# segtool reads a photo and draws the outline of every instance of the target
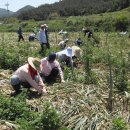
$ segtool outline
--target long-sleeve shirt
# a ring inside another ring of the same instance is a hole
[[[38,38],[40,43],[42,44],[43,43],[48,43],[48,41],[47,30],[43,29],[45,30],[40,30],[38,34]]]
[[[17,34],[21,36],[23,33],[22,34],[22,29],[18,29],[17,33],[19,33]]]
[[[45,76],[49,76],[49,75],[51,72],[53,68],[57,67],[58,68],[61,79],[64,80],[64,78],[62,70],[58,61],[57,60],[53,60],[55,61],[51,63],[49,62],[47,56],[45,59],[44,57],[41,61],[42,72]]]
[[[20,80],[20,81],[25,82],[27,82],[39,92],[41,93],[42,91],[43,86],[44,88],[44,84],[39,74],[40,73],[37,73],[38,79],[39,77],[39,82],[38,83],[34,80],[32,78],[29,71],[28,64],[26,64],[22,66],[16,70],[14,74],[18,76]]]
[[[56,53],[57,59],[61,62],[65,61],[66,59],[67,58],[68,58],[71,68],[73,68],[73,62],[72,57],[68,57],[66,54],[66,49],[61,51],[60,51]]]

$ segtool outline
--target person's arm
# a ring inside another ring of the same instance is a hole
[[[46,93],[47,92],[46,89],[45,84],[44,84],[42,79],[39,73],[38,72],[39,81],[38,86],[42,89],[42,93]]]
[[[35,80],[34,81],[28,73],[27,72],[24,76],[24,77],[29,84],[33,87],[40,93],[45,93],[46,91],[45,90],[45,86],[41,78],[40,77],[39,73],[38,75],[39,79],[39,83],[38,84]],[[43,89],[44,87],[44,91]]]
[[[41,44],[42,42],[42,33],[40,31],[38,34],[38,39]]]

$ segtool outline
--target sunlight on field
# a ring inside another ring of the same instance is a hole
[[[123,118],[127,122],[129,117],[130,105],[127,101],[127,96],[130,91],[130,77],[129,68],[127,69],[128,73],[127,77],[128,79],[128,92],[126,95],[122,95],[115,86],[113,89],[113,112],[109,113],[108,109],[109,89],[109,66],[108,56],[110,56],[112,65],[113,74],[113,80],[114,84],[120,83],[117,75],[115,76],[117,69],[120,73],[121,68],[120,64],[124,61],[130,65],[129,61],[130,47],[130,38],[128,38],[128,35],[121,35],[117,32],[111,32],[107,33],[101,32],[95,32],[95,37],[97,37],[99,41],[98,46],[92,41],[83,36],[82,32],[69,32],[69,41],[67,46],[75,45],[74,42],[79,36],[83,41],[83,46],[80,48],[83,50],[83,54],[81,58],[81,64],[73,71],[66,67],[64,72],[66,83],[56,83],[52,85],[47,85],[47,89],[48,93],[39,98],[34,98],[26,99],[26,103],[30,105],[34,108],[40,113],[44,110],[45,102],[51,102],[54,108],[55,108],[61,113],[62,117],[61,123],[68,128],[77,130],[81,129],[83,130],[92,129],[95,127],[99,130],[109,130],[112,126],[112,120],[119,117]],[[57,45],[58,41],[64,38],[57,33],[59,32],[49,32],[49,38],[51,49],[45,51],[45,55],[39,54],[40,47],[38,39],[33,42],[29,42],[28,39],[29,33],[24,33],[25,42],[17,42],[18,38],[17,33],[0,33],[0,67],[1,69],[0,74],[0,78],[1,83],[7,83],[6,86],[0,85],[1,89],[0,92],[9,97],[12,89],[9,83],[9,78],[15,69],[27,62],[27,58],[30,56],[42,58],[46,56],[52,52],[56,52],[60,50]],[[96,76],[96,82],[89,84],[85,83],[87,71],[85,67],[87,62],[86,62],[89,57],[90,67],[91,71],[96,75],[92,75],[92,78]],[[85,55],[86,49],[88,53]],[[91,48],[86,48],[89,46]],[[87,58],[87,54],[89,55]]]

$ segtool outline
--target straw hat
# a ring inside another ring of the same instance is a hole
[[[42,23],[41,28],[44,27],[48,28],[47,24],[43,24]]]
[[[40,71],[41,70],[40,67],[40,63],[41,65],[40,59],[31,57],[29,57],[28,60],[29,65],[34,69]]]
[[[77,57],[80,57],[81,55],[81,49],[77,46],[72,46],[73,55]]]

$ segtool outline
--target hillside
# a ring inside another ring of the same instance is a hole
[[[15,15],[18,15],[23,12],[29,11],[35,9],[35,7],[28,5],[25,6],[17,11],[16,10]]]
[[[28,5],[24,7],[15,12],[13,12],[9,10],[9,12],[5,9],[0,8],[0,18],[12,16],[15,17],[22,13],[23,12],[31,10],[35,8],[35,7]]]
[[[61,17],[55,17],[50,19],[38,21],[32,20],[22,21],[23,29],[23,31],[28,32],[32,31],[32,27],[37,26],[38,28],[40,24],[43,23],[47,23],[49,27],[49,31],[55,32],[53,31],[59,31],[62,29],[72,32],[73,31],[82,31],[80,30],[84,27],[88,27],[92,28],[92,30],[97,32],[98,31],[105,31],[106,25],[112,26],[109,29],[109,31],[118,31],[125,30],[129,31],[130,29],[130,22],[129,24],[130,19],[130,15],[129,10],[130,12],[130,7],[123,9],[119,11],[110,12],[97,14],[90,15],[84,16],[79,16]],[[15,32],[18,26],[19,26],[18,19],[14,18],[13,20],[12,18],[7,20],[6,20],[1,23],[5,23],[1,26],[0,27],[0,31],[3,32]],[[9,26],[8,24],[10,24],[10,28]]]
[[[0,8],[0,18],[5,17],[11,16],[15,13],[9,10],[8,12],[6,9],[4,9]]]
[[[94,14],[102,13],[106,12],[110,12],[120,10],[130,6],[130,1],[128,0],[94,0],[64,0],[57,2],[53,4],[46,4],[38,7],[33,10],[26,12],[20,14],[19,17],[25,20],[26,18],[29,19],[41,20],[42,19],[48,19],[52,17],[62,16],[60,17],[67,16],[80,16]]]

